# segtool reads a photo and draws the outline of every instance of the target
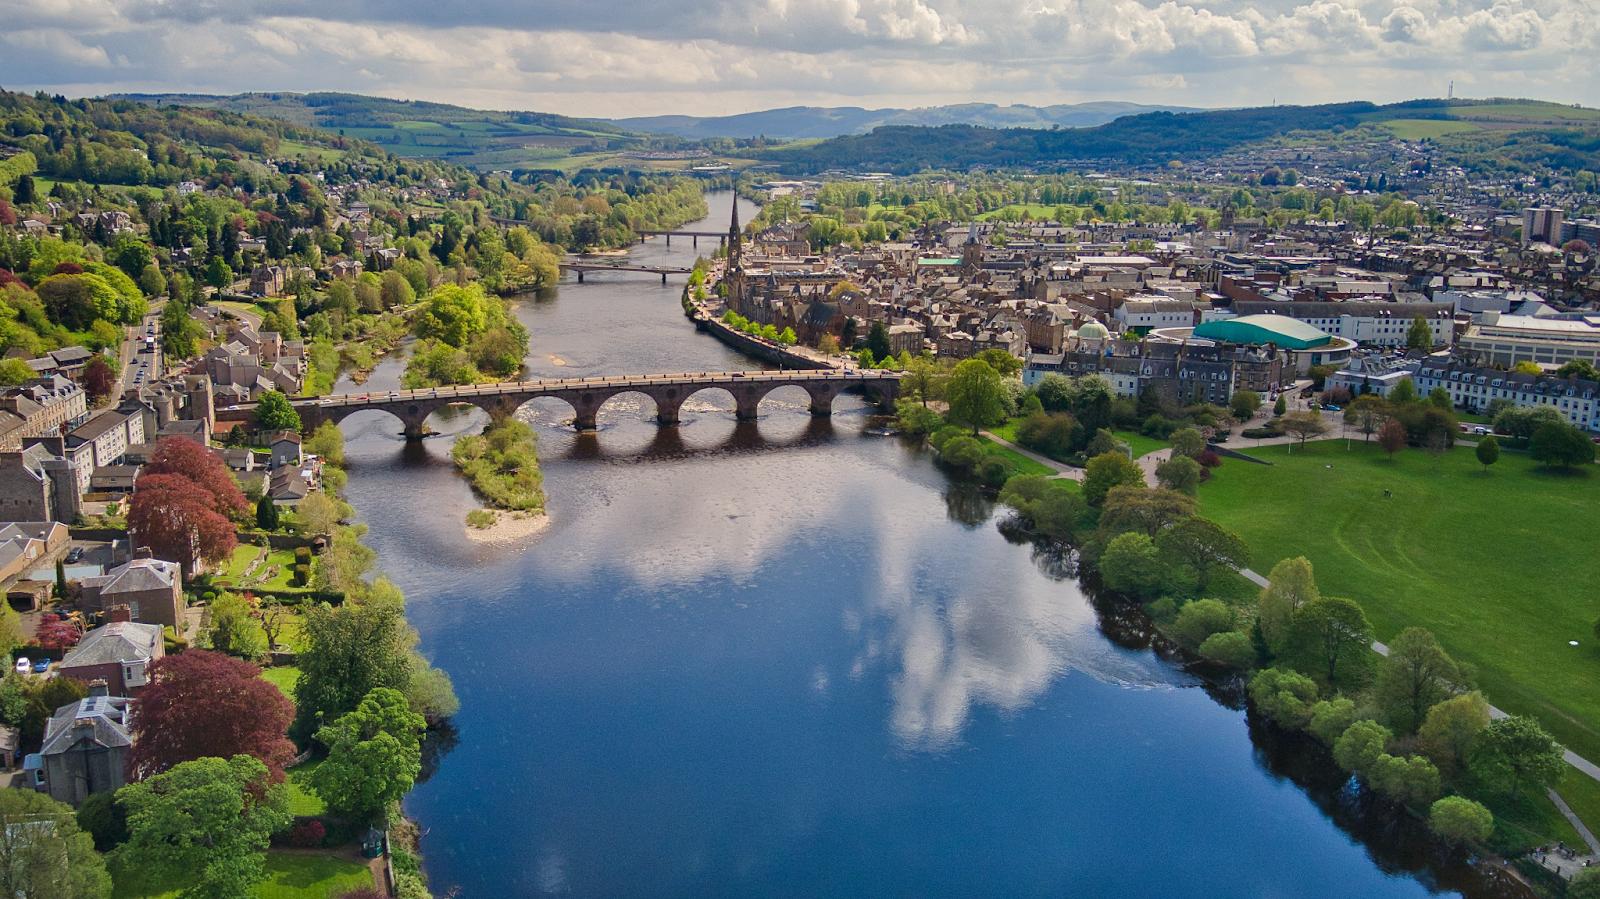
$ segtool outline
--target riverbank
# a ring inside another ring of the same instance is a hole
[[[545,532],[550,527],[550,518],[546,512],[530,513],[512,512],[490,509],[478,510],[493,516],[494,522],[486,527],[479,527],[469,523],[465,529],[467,538],[477,544],[501,544],[527,541]]]

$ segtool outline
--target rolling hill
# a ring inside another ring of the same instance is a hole
[[[612,124],[634,131],[670,134],[689,139],[764,137],[785,140],[828,138],[849,134],[863,134],[883,126],[937,126],[956,123],[993,128],[1048,129],[1054,127],[1093,127],[1124,116],[1157,111],[1180,112],[1196,111],[1189,107],[1152,106],[1120,102],[1093,102],[1079,104],[1038,107],[1024,105],[1002,106],[978,103],[907,109],[867,109],[856,107],[793,107],[717,117],[700,117],[669,115],[610,120]]]

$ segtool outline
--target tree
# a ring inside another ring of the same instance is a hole
[[[220,256],[214,256],[205,270],[206,283],[220,291],[230,290],[234,281],[234,275],[231,269]]]
[[[1384,421],[1378,432],[1378,440],[1380,448],[1387,453],[1392,461],[1395,453],[1405,448],[1407,440],[1406,428],[1398,421],[1394,419],[1389,419]]]
[[[1256,392],[1248,390],[1237,390],[1233,393],[1230,403],[1230,409],[1234,417],[1242,422],[1248,422],[1259,410],[1262,404],[1261,396]]]
[[[1418,401],[1419,397],[1413,380],[1409,377],[1404,377],[1399,380],[1391,390],[1387,398],[1391,407],[1402,407]]]
[[[1475,456],[1482,466],[1485,472],[1498,461],[1500,454],[1499,442],[1491,435],[1481,437],[1475,449]]]
[[[1494,820],[1492,813],[1480,803],[1461,796],[1449,796],[1437,800],[1431,806],[1427,824],[1434,834],[1451,843],[1482,842],[1493,832]]]
[[[1091,458],[1085,468],[1085,477],[1082,483],[1082,492],[1086,502],[1092,507],[1100,507],[1112,488],[1119,486],[1145,486],[1144,472],[1138,465],[1127,459],[1125,454],[1113,451]]]
[[[1356,719],[1356,707],[1354,701],[1346,697],[1337,697],[1330,700],[1319,701],[1311,709],[1310,720],[1307,730],[1331,748]]]
[[[263,874],[264,854],[272,834],[290,825],[286,785],[274,782],[267,766],[251,756],[240,754],[226,760],[210,757],[182,763],[141,783],[130,784],[118,792],[119,801],[128,809],[129,841],[122,850],[124,864],[158,882],[193,879],[193,885],[179,894],[182,899],[246,899]]]
[[[237,543],[233,524],[213,508],[220,503],[206,490],[191,480],[176,475],[146,474],[137,479],[127,521],[140,544],[149,547],[157,557],[178,562],[182,565],[186,576],[191,575],[196,558],[215,565],[231,557]]]
[[[883,359],[892,355],[891,347],[885,324],[881,319],[873,322],[866,341],[866,347],[872,352],[875,359]]]
[[[1511,798],[1515,799],[1522,784],[1539,787],[1548,786],[1560,781],[1565,769],[1564,748],[1551,737],[1535,719],[1522,716],[1511,716],[1492,721],[1479,732],[1470,759],[1471,770],[1486,782],[1509,783]]]
[[[1163,560],[1169,563],[1187,566],[1195,574],[1199,591],[1204,592],[1213,570],[1218,566],[1245,567],[1250,564],[1251,555],[1248,547],[1242,539],[1208,519],[1196,516],[1183,521],[1164,531],[1155,539],[1156,546]]]
[[[178,360],[185,359],[195,355],[197,342],[204,332],[202,326],[194,320],[186,303],[180,300],[170,300],[163,309],[161,317],[161,337],[163,352],[169,359]]]
[[[445,284],[433,290],[429,295],[417,324],[418,337],[436,339],[458,349],[464,349],[471,337],[488,329],[489,321],[486,298],[481,287],[475,284],[466,287]]]
[[[102,858],[96,853],[93,838],[80,830],[71,807],[32,790],[0,789],[0,895],[30,899],[101,899],[111,896],[112,883]]]
[[[1238,631],[1230,631],[1211,634],[1199,645],[1199,652],[1205,658],[1242,669],[1248,669],[1256,661],[1256,653],[1249,635]]]
[[[1407,349],[1427,351],[1433,347],[1433,338],[1431,330],[1425,317],[1419,314],[1415,316],[1408,331],[1407,340]]]
[[[1015,475],[1007,480],[1000,493],[999,500],[1017,511],[1019,515],[1030,522],[1037,533],[1061,541],[1071,541],[1086,506],[1079,494],[1042,475]]]
[[[1555,377],[1562,379],[1576,378],[1589,381],[1600,382],[1600,371],[1589,360],[1574,359],[1562,365],[1555,373]]]
[[[1519,374],[1526,374],[1535,376],[1539,376],[1543,374],[1543,369],[1536,363],[1529,360],[1521,360],[1514,364],[1512,371]]]
[[[331,422],[325,422],[304,440],[304,449],[320,458],[325,462],[342,468],[345,462],[344,449],[344,439],[338,426]]]
[[[1207,449],[1205,437],[1197,430],[1193,428],[1183,428],[1171,433],[1169,440],[1172,446],[1172,458],[1185,457],[1195,459]]]
[[[83,374],[84,388],[95,401],[102,400],[111,395],[116,385],[117,375],[111,362],[104,354],[95,354],[86,365]]]
[[[295,713],[292,705],[276,686],[261,678],[257,666],[216,652],[190,649],[180,654],[166,656],[149,665],[150,681],[133,707],[133,726],[140,736],[129,753],[128,771],[135,779],[147,779],[189,761],[210,757],[223,758],[246,754],[262,762],[271,773],[274,783],[282,780],[284,769],[294,761],[295,750],[284,734]]]
[[[1174,630],[1180,636],[1197,644],[1203,643],[1214,634],[1232,631],[1235,621],[1234,610],[1222,602],[1214,599],[1202,599],[1184,604],[1174,624]]]
[[[975,437],[981,427],[1001,423],[1006,417],[999,375],[991,366],[979,359],[968,359],[958,364],[950,376],[946,389],[949,411],[947,417],[950,421],[970,426]]]
[[[248,660],[254,660],[265,654],[268,649],[266,637],[255,617],[250,603],[238,594],[224,592],[212,602],[208,635],[211,647],[217,651]]]
[[[167,281],[157,264],[152,263],[145,266],[138,276],[138,284],[141,290],[148,296],[158,296],[167,292]]]
[[[1386,749],[1393,736],[1388,729],[1371,720],[1358,720],[1351,724],[1334,744],[1334,757],[1337,764],[1343,769],[1364,778],[1368,776]]]
[[[1313,709],[1317,702],[1318,688],[1312,680],[1294,671],[1272,668],[1268,668],[1257,673],[1250,681],[1247,692],[1256,710],[1285,728],[1302,729],[1310,722]]]
[[[1163,405],[1159,391],[1153,383],[1147,381],[1139,392],[1136,405],[1136,410],[1140,421],[1155,415],[1161,415],[1163,411]]]
[[[262,394],[258,401],[255,413],[256,420],[262,429],[270,431],[284,430],[297,431],[301,428],[301,418],[285,394],[278,390],[272,390]]]
[[[324,721],[333,721],[357,707],[368,692],[381,687],[405,692],[409,687],[412,670],[409,653],[417,637],[403,619],[401,607],[392,603],[347,603],[337,607],[322,605],[311,610],[302,621],[301,648],[297,658],[302,675],[293,688],[297,714],[290,733],[299,741],[311,737]]]
[[[1156,468],[1156,477],[1163,488],[1190,496],[1197,496],[1201,470],[1199,463],[1189,456],[1176,454],[1171,458],[1158,464]]]
[[[1357,430],[1364,434],[1364,439],[1369,442],[1372,435],[1378,432],[1388,417],[1388,404],[1383,398],[1373,394],[1365,394],[1354,399],[1344,414],[1346,422],[1355,426]]]
[[[1423,724],[1419,731],[1419,746],[1440,768],[1448,773],[1457,770],[1464,770],[1468,765],[1477,736],[1490,721],[1489,705],[1478,692],[1473,692],[1445,700],[1433,706],[1427,713]]]
[[[258,528],[265,531],[274,531],[278,529],[280,522],[279,512],[271,495],[263,494],[256,506],[256,523]]]
[[[1566,899],[1600,899],[1600,868],[1589,867],[1581,869],[1575,872],[1567,884],[1565,892]]]
[[[910,366],[900,380],[900,388],[903,395],[917,398],[925,408],[929,399],[937,398],[941,392],[945,376],[943,367],[931,359],[918,357],[913,359]]]
[[[1135,595],[1147,595],[1159,588],[1164,579],[1164,572],[1154,544],[1147,535],[1137,532],[1129,532],[1115,537],[1106,548],[1099,562],[1103,582],[1111,589]]]
[[[1195,515],[1196,502],[1189,496],[1165,488],[1147,489],[1141,486],[1120,485],[1109,490],[1102,505],[1100,520],[1101,533],[1108,537],[1130,531],[1139,531],[1154,539],[1159,533],[1180,521]]]
[[[1554,407],[1547,405],[1520,408],[1514,407],[1502,409],[1494,418],[1493,430],[1497,433],[1524,440],[1529,439],[1538,428],[1545,424],[1562,424],[1563,420],[1561,413]]]
[[[1374,685],[1374,697],[1389,723],[1401,734],[1413,733],[1422,725],[1429,710],[1461,689],[1463,679],[1459,667],[1440,646],[1432,633],[1424,628],[1411,627],[1406,629],[1388,645],[1389,655],[1379,660],[1377,676]]]
[[[990,365],[1004,378],[1017,374],[1022,368],[1022,361],[1005,350],[996,348],[979,351],[975,357]]]
[[[1289,646],[1297,668],[1334,687],[1354,684],[1363,680],[1370,665],[1371,628],[1359,605],[1349,599],[1323,597],[1304,603],[1295,612],[1290,624]]]
[[[1595,446],[1581,430],[1566,423],[1551,422],[1541,425],[1534,431],[1529,444],[1529,455],[1536,461],[1566,469],[1579,465],[1585,465],[1595,462]]]
[[[410,791],[421,768],[420,737],[426,726],[423,717],[411,711],[404,695],[396,690],[378,687],[365,696],[357,708],[317,731],[316,739],[328,747],[328,757],[311,775],[312,785],[334,813],[356,820],[369,820]]]
[[[1287,408],[1286,398],[1282,395],[1278,395],[1273,407],[1273,414],[1277,417],[1281,417],[1285,415]]]
[[[1323,421],[1319,413],[1313,412],[1296,412],[1283,416],[1280,427],[1286,432],[1298,438],[1301,446],[1310,438],[1322,435],[1328,432],[1328,427]]]
[[[10,359],[0,360],[0,386],[19,386],[37,375],[23,359]]]
[[[170,437],[160,439],[150,462],[143,469],[143,475],[176,475],[193,482],[210,496],[208,506],[220,515],[241,516],[249,511],[249,506],[232,474],[218,456],[194,441],[184,437]]]
[[[1305,604],[1321,597],[1315,581],[1312,564],[1304,556],[1278,561],[1269,574],[1267,587],[1263,589],[1258,600],[1258,618],[1264,635],[1272,652],[1281,653],[1287,644],[1294,613]]]
[[[1385,753],[1379,755],[1366,775],[1373,789],[1399,803],[1415,807],[1428,805],[1437,797],[1440,787],[1440,775],[1438,769],[1422,756],[1402,757]]]

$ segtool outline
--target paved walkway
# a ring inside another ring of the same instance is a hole
[[[1055,474],[1048,476],[1052,479],[1068,479],[1082,482],[1085,475],[1084,470],[1067,465],[1022,447],[987,430],[981,430],[981,434],[992,441],[1044,466],[1053,470]]]

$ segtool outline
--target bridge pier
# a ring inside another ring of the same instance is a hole
[[[681,417],[681,407],[685,398],[677,387],[673,387],[653,392],[649,394],[656,404],[656,420],[659,425],[676,425],[680,423]]]
[[[577,271],[578,279],[578,283],[584,283],[584,270],[580,269]]]
[[[736,403],[736,419],[740,421],[757,421],[759,404],[768,391],[760,391],[753,385],[746,384],[742,390],[733,390]]]
[[[811,403],[809,409],[811,416],[820,418],[831,417],[833,401],[837,395],[835,391],[822,389],[810,392]]]

